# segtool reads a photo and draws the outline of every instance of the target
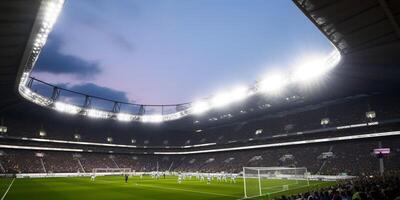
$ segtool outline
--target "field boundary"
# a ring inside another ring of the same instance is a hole
[[[1,199],[2,200],[4,200],[6,196],[14,182],[16,178],[13,178],[13,179],[10,184],[6,191],[3,195]]]

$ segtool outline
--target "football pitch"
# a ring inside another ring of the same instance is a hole
[[[128,183],[124,183],[124,178],[120,176],[108,176],[106,177],[96,177],[96,181],[91,181],[89,177],[50,178],[45,178],[5,179],[1,179],[1,200],[20,200],[24,199],[39,200],[69,200],[76,199],[95,200],[118,199],[146,199],[153,200],[160,199],[165,200],[188,199],[195,200],[206,199],[225,200],[242,199],[244,195],[243,188],[243,179],[238,179],[235,183],[231,183],[230,180],[220,182],[215,179],[209,184],[205,181],[197,180],[195,177],[190,180],[186,179],[180,185],[177,181],[177,177],[171,176],[166,177],[165,179],[161,178],[157,180],[150,177],[130,177]],[[268,199],[285,194],[295,194],[334,184],[334,182],[311,181],[309,185],[291,180],[264,180],[263,183],[268,191],[268,195],[258,199]],[[282,191],[283,185],[290,185],[288,190]]]

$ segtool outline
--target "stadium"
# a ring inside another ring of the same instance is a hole
[[[395,0],[294,0],[289,2],[334,46],[334,51],[320,58],[310,59],[295,70],[284,74],[272,74],[250,85],[189,102],[172,104],[145,104],[123,101],[78,91],[36,78],[32,74],[55,24],[67,1],[61,0],[1,0],[0,6],[0,187],[1,200],[38,199],[203,199],[261,199],[292,200],[297,199],[328,200],[389,200],[400,199],[400,6],[400,2]]]

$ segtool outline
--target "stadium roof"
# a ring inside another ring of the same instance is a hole
[[[325,1],[313,0],[294,0],[295,3],[304,13],[338,49],[342,54],[343,64],[341,68],[338,72],[346,85],[350,85],[355,88],[375,87],[388,88],[395,83],[399,82],[399,78],[400,73],[398,67],[400,60],[399,54],[400,50],[400,2],[395,0],[344,0],[340,1],[332,0]]]
[[[294,0],[294,2],[304,13],[338,49],[342,54],[342,64],[334,72],[329,83],[330,96],[349,94],[353,92],[366,92],[387,90],[392,91],[398,87],[400,71],[397,66],[400,62],[398,54],[400,47],[399,19],[400,15],[400,2],[393,0],[338,1],[332,0],[327,1],[311,0]],[[0,2],[0,87],[2,94],[0,101],[0,112],[5,108],[22,102],[17,90],[17,85],[22,74],[22,62],[24,57],[28,56],[27,46],[34,42],[29,40],[34,29],[35,19],[40,15],[39,8],[42,1],[36,0],[6,0]],[[320,94],[324,94],[323,90]]]
[[[5,0],[0,2],[0,89],[1,93],[0,104],[0,111],[6,106],[14,104],[18,102],[17,89],[17,80],[21,77],[19,72],[22,59],[25,53],[25,49],[27,45],[33,26],[35,20],[37,16],[40,4],[40,0]]]

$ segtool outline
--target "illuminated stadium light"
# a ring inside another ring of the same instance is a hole
[[[88,117],[97,118],[109,118],[110,114],[107,112],[95,109],[88,109],[87,111],[86,109],[86,114]]]
[[[20,85],[18,89],[21,96],[32,102],[41,106],[46,106],[46,107],[52,104],[54,102],[50,99],[42,96],[41,95],[31,91],[30,88],[29,88],[25,86],[27,83],[29,77],[29,73],[28,72],[24,72],[22,75]]]
[[[287,81],[282,74],[278,73],[275,73],[268,75],[266,78],[259,82],[258,87],[261,92],[273,93],[277,93],[279,92],[287,85]]]
[[[328,125],[330,123],[330,119],[328,118],[325,118],[321,119],[321,120],[320,124],[323,125]]]
[[[211,100],[211,104],[213,108],[218,108],[223,107],[231,103],[232,100],[230,95],[228,94],[230,93],[224,92],[222,93],[220,93],[214,96]]]
[[[39,130],[39,136],[44,137],[47,135],[45,131],[41,130],[40,132]]]
[[[41,106],[50,106],[53,102],[52,100],[42,96],[36,93],[31,91],[26,85],[29,78],[30,72],[32,69],[42,48],[45,44],[48,36],[58,16],[62,9],[63,3],[64,5],[64,0],[55,0],[51,1],[42,1],[39,12],[42,14],[37,18],[35,22],[34,27],[38,27],[33,36],[32,40],[31,52],[22,63],[24,67],[24,71],[22,74],[19,84],[18,90],[22,97]]]
[[[132,121],[132,115],[124,113],[118,113],[116,116],[119,121]]]
[[[199,102],[195,102],[192,106],[192,113],[195,114],[201,114],[209,110],[210,108],[209,104],[205,101],[197,101]]]
[[[240,101],[248,97],[249,95],[249,91],[247,87],[243,86],[239,86],[237,87],[231,91],[230,96],[232,102],[235,102]]]
[[[320,77],[325,73],[327,69],[325,68],[324,67],[324,61],[320,58],[311,58],[306,61],[300,65],[298,67],[293,73],[293,78],[292,76],[293,81],[310,81]]]
[[[47,40],[48,35],[57,19],[58,16],[61,11],[64,0],[56,0],[52,1],[43,1],[45,2],[43,14],[42,25],[34,41],[33,46],[33,53],[34,53],[38,54],[43,46],[44,46]]]
[[[158,123],[163,122],[163,116],[161,115],[143,115],[141,118],[142,122]]]
[[[339,63],[341,57],[339,52],[337,51],[333,51],[328,57],[318,56],[314,56],[308,57],[304,59],[300,63],[295,71],[293,72],[292,77],[292,81],[296,82],[299,81],[312,81],[324,75]]]
[[[368,119],[372,119],[376,118],[376,114],[375,111],[368,111],[370,112],[366,112],[365,114]]]
[[[250,95],[248,88],[243,86],[240,86],[230,91],[220,93],[216,95],[212,98],[210,99],[212,108],[218,108],[226,106],[234,102],[237,102],[242,100],[246,98]]]
[[[74,139],[79,140],[81,139],[81,136],[78,134],[74,134]]]
[[[263,133],[263,129],[258,129],[255,131],[255,135],[259,135]]]
[[[3,133],[7,133],[7,127],[5,126],[0,126],[0,133],[2,134]]]
[[[163,118],[162,121],[169,121],[179,119],[187,115],[188,115],[189,111],[188,113],[188,110],[182,110],[184,111],[174,112],[176,113],[166,114],[162,115]]]
[[[78,114],[81,110],[81,108],[77,106],[72,105],[63,103],[61,102],[55,102],[54,107],[56,110],[62,112],[70,114]]]

